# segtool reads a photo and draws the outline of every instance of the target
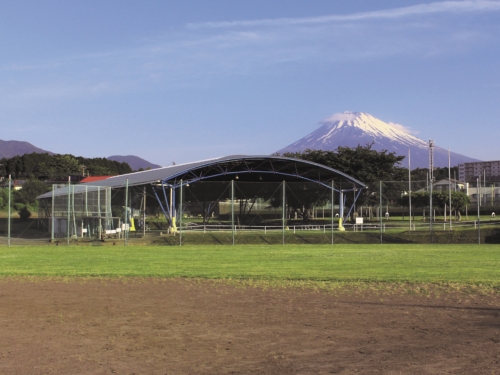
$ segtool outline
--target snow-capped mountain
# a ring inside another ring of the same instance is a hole
[[[324,120],[321,127],[294,143],[278,151],[278,153],[293,152],[298,152],[310,149],[335,151],[339,146],[349,147],[364,146],[373,142],[372,149],[380,151],[385,150],[407,157],[409,149],[411,156],[411,168],[427,168],[429,164],[429,155],[428,142],[418,138],[411,134],[401,125],[386,123],[364,112],[344,112],[332,116]],[[434,151],[434,162],[436,167],[448,167],[448,150],[435,146]],[[460,163],[469,162],[478,160],[469,157],[451,152],[451,165],[455,166]],[[407,158],[401,162],[401,166],[408,166]]]

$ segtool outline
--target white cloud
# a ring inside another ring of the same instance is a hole
[[[214,77],[254,74],[280,74],[286,69],[309,68],[322,64],[340,64],[348,62],[364,62],[403,56],[415,58],[431,58],[436,55],[455,54],[480,48],[493,40],[499,40],[498,32],[490,25],[484,24],[475,15],[479,12],[500,12],[500,1],[485,0],[467,1],[446,1],[380,11],[308,18],[281,19],[195,24],[146,42],[139,47],[97,52],[78,56],[65,56],[48,61],[21,63],[8,63],[0,66],[0,73],[8,74],[13,83],[0,88],[0,97],[26,99],[60,99],[101,94],[136,91],[144,88],[150,90],[165,84],[181,86],[203,85]],[[427,17],[435,13],[440,17]]]
[[[414,130],[409,127],[396,123],[390,122],[387,124],[397,129],[413,135],[415,135],[419,134],[419,131]]]
[[[343,15],[332,15],[316,17],[268,19],[244,21],[216,22],[194,23],[188,24],[188,28],[219,28],[242,27],[269,26],[277,26],[300,25],[340,22],[361,21],[375,19],[392,19],[404,17],[442,13],[457,13],[485,11],[500,11],[500,2],[489,0],[466,0],[464,1],[448,1],[417,5],[380,11],[366,12]]]

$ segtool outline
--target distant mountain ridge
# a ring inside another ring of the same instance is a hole
[[[28,142],[12,140],[8,141],[0,140],[0,158],[11,158],[17,156],[21,156],[25,154],[38,153],[46,153],[53,156],[55,153],[37,147]],[[114,155],[106,158],[106,159],[128,163],[133,170],[137,170],[141,168],[145,169],[149,168],[153,169],[162,167],[161,166],[153,163],[134,155],[128,155],[124,156],[120,155]]]
[[[140,168],[144,169],[151,168],[151,169],[160,168],[161,166],[150,162],[134,155],[115,155],[107,157],[108,160],[112,160],[120,162],[124,162],[128,163],[133,170],[139,170]]]
[[[295,142],[281,149],[277,153],[294,152],[300,152],[306,149],[332,151],[340,147],[355,147],[373,143],[372,149],[379,151],[386,150],[400,156],[405,156],[405,160],[401,161],[401,166],[407,166],[408,149],[410,150],[411,168],[429,168],[429,151],[427,142],[414,136],[406,131],[403,126],[386,123],[366,113],[360,112],[345,112],[334,115],[323,121],[323,125],[311,133]],[[434,151],[434,166],[439,167],[448,167],[448,150],[435,146]],[[477,161],[477,159],[451,152],[451,165],[455,166],[460,163]]]
[[[0,140],[0,158],[11,158],[17,156],[21,156],[25,154],[34,153],[47,153],[53,155],[54,153],[42,149],[35,146],[28,142],[12,140],[8,141]]]

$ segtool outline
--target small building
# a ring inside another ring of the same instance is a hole
[[[13,180],[12,183],[12,189],[16,191],[21,190],[26,181],[27,180]]]
[[[445,178],[447,179],[442,179],[433,183],[433,191],[459,191],[466,192],[467,194],[468,184],[454,179],[449,179]],[[416,193],[423,192],[430,190],[430,187],[426,187],[415,191]]]

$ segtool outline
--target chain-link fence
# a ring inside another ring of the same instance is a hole
[[[331,186],[308,182],[244,182],[236,180],[221,182],[201,181],[172,189],[173,199],[169,201],[172,218],[158,202],[158,196],[150,186],[139,186],[116,189],[105,187],[78,185],[57,185],[39,201],[38,209],[31,217],[23,218],[11,202],[10,219],[7,210],[0,213],[0,244],[32,244],[51,243],[81,245],[98,242],[120,244],[131,243],[181,245],[208,244],[278,244],[397,243],[459,242],[464,243],[500,242],[500,223],[495,216],[500,210],[497,205],[495,185],[485,186],[432,186],[426,181],[380,181],[378,188],[360,191],[351,186],[332,183]],[[487,188],[491,194],[485,197]]]
[[[307,182],[302,183],[248,182],[229,181],[231,182],[203,182],[182,186],[178,232],[180,245],[194,243],[208,239],[221,244],[265,243],[272,244],[285,244],[289,241],[298,242],[330,243],[332,230],[338,223],[332,219],[332,189],[321,185]]]

